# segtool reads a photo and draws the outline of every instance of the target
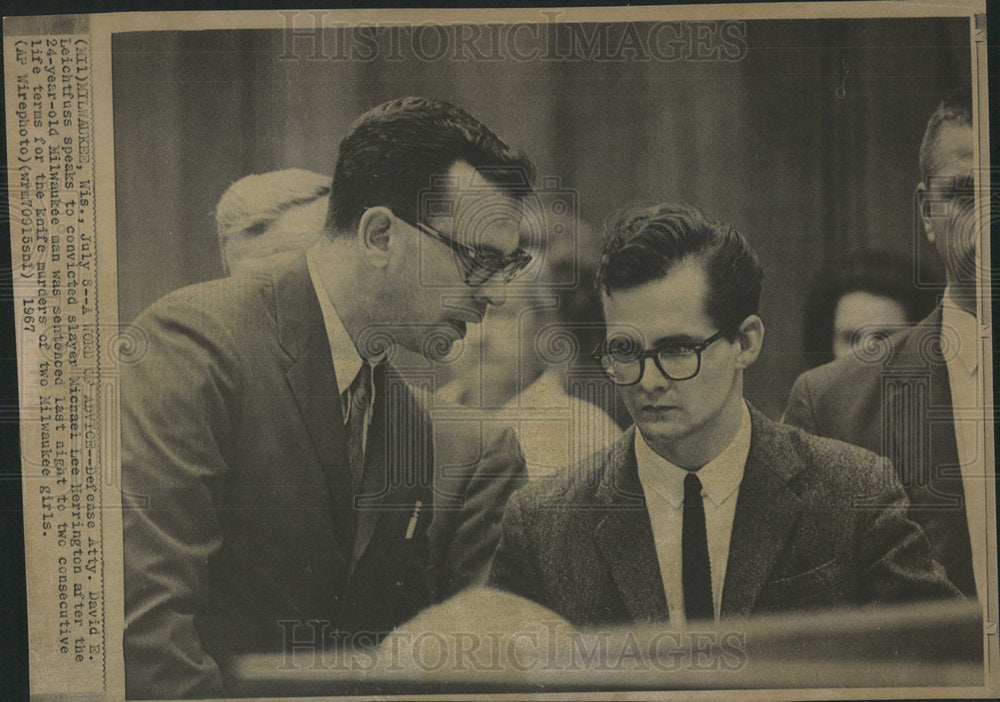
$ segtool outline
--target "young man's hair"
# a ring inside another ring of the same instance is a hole
[[[942,100],[928,121],[920,147],[919,158],[919,165],[922,181],[926,186],[929,177],[936,173],[938,166],[936,159],[936,147],[941,131],[946,127],[972,128],[972,98],[971,91],[967,86],[948,93]]]
[[[604,250],[597,270],[597,286],[609,297],[617,291],[628,290],[662,278],[682,262],[693,261],[700,263],[706,272],[708,287],[705,312],[730,340],[739,336],[738,327],[746,317],[758,312],[763,270],[756,254],[742,235],[731,225],[708,219],[693,207],[677,204],[662,204],[649,207],[629,209],[611,218],[605,226]]]
[[[370,110],[357,119],[340,145],[326,225],[329,234],[345,233],[353,229],[366,207],[388,206],[396,215],[411,223],[421,220],[420,193],[434,187],[444,189],[440,180],[456,162],[464,161],[474,168],[490,183],[501,186],[515,199],[521,199],[529,193],[535,177],[535,168],[527,156],[510,148],[487,127],[463,110],[445,102],[421,97],[406,97],[387,102]]]

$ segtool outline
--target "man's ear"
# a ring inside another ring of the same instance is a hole
[[[391,211],[387,207],[380,206],[366,209],[359,220],[357,232],[357,239],[361,255],[374,267],[383,268],[387,266],[391,257],[390,242],[396,219]]]
[[[739,335],[736,341],[740,344],[740,349],[737,355],[737,367],[746,369],[756,361],[761,349],[765,332],[763,322],[758,315],[754,314],[747,317],[739,327]]]
[[[928,199],[925,185],[922,181],[916,187],[914,195],[921,221],[922,221],[926,236],[929,242],[934,243],[935,237],[935,233],[933,227],[933,221],[930,216],[930,204]]]

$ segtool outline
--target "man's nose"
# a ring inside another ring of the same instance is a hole
[[[483,284],[476,288],[475,297],[488,303],[495,306],[501,306],[506,302],[507,298],[506,286],[501,275],[498,274],[493,276]]]
[[[650,394],[654,394],[667,388],[672,381],[667,378],[659,369],[653,359],[648,357],[643,360],[644,365],[642,376],[638,384],[643,391]]]

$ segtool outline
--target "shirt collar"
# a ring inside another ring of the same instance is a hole
[[[741,483],[750,447],[751,435],[751,421],[748,409],[744,401],[740,425],[730,444],[715,458],[697,471],[705,494],[717,508],[733,496]],[[684,489],[684,479],[689,472],[662,457],[649,446],[640,431],[636,427],[634,443],[640,481],[644,488],[654,491],[676,509],[683,505]]]
[[[971,374],[977,371],[978,367],[977,345],[980,337],[977,318],[957,305],[952,296],[951,290],[946,288],[942,303],[942,327],[953,331],[961,342],[956,354],[951,354],[945,349],[948,367],[954,366],[956,359],[966,373]]]
[[[315,248],[311,248],[306,252],[307,263],[311,279],[319,301],[331,352],[338,389],[342,393],[348,389],[359,372],[364,361],[355,346],[341,320],[332,301],[326,291],[319,274]]]

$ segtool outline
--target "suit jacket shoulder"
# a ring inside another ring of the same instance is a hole
[[[548,475],[535,478],[513,494],[511,501],[518,510],[542,509],[546,511],[557,512],[594,503],[608,490],[613,490],[617,473],[633,451],[634,426],[612,443],[579,462]],[[633,484],[632,496],[636,497]]]
[[[607,571],[597,553],[618,550],[617,539],[624,532],[621,547],[642,573],[634,582],[639,583],[636,589],[650,596],[663,600],[650,531],[646,550],[631,537],[650,528],[641,488],[634,470],[633,428],[618,440],[579,463],[547,476],[538,477],[515,493],[509,501],[503,518],[501,538],[490,574],[490,585],[533,600],[578,624],[612,623],[629,621],[632,615],[606,575]],[[625,531],[615,528],[622,519],[630,525]]]
[[[795,380],[783,418],[784,422],[818,435],[835,438],[867,448],[880,454],[886,453],[881,430],[887,382],[894,378],[910,379],[940,375],[947,372],[940,357],[940,336],[941,312],[940,308],[916,325],[900,332],[882,342],[874,342],[857,352],[805,372]]]
[[[307,350],[310,355],[329,355],[322,314],[305,258],[301,256],[291,263],[271,271],[248,272],[188,286],[172,292],[155,302],[136,319],[135,325],[141,328],[161,324],[174,326],[191,325],[198,334],[214,335],[225,334],[239,345],[278,341],[292,356]]]
[[[791,484],[805,488],[822,483],[832,483],[845,487],[881,480],[885,477],[881,472],[887,462],[874,452],[838,439],[814,435],[798,427],[774,422],[755,412],[753,441],[766,445],[760,452],[772,456],[771,468]]]

